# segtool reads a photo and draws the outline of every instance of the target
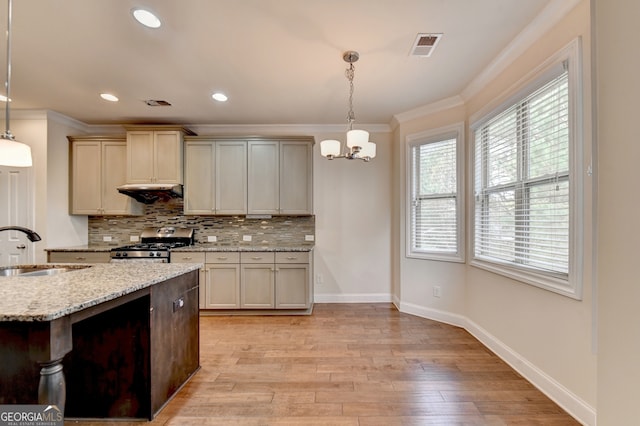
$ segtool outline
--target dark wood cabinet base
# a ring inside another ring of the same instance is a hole
[[[192,271],[132,294],[118,303],[114,302],[101,307],[79,312],[58,323],[50,322],[8,322],[0,324],[0,361],[6,368],[0,369],[0,404],[58,403],[64,407],[65,418],[99,418],[152,419],[183,385],[199,369],[198,271]]]

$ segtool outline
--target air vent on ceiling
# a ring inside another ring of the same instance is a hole
[[[410,54],[412,56],[429,57],[433,53],[443,34],[441,33],[422,33],[417,35],[417,37]]]
[[[144,102],[149,106],[170,106],[172,105],[168,102],[163,100],[145,100]]]

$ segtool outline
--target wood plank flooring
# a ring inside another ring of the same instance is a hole
[[[398,312],[392,304],[316,304],[312,316],[235,316],[201,317],[201,369],[195,376],[150,424],[184,426],[194,425],[363,426],[427,425],[539,425],[566,426],[579,424],[468,333],[459,328]],[[64,423],[91,426],[106,422],[68,422]]]

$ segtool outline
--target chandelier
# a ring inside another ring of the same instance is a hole
[[[353,124],[355,120],[355,116],[353,110],[353,98],[354,86],[353,82],[355,71],[354,64],[359,58],[358,52],[352,51],[348,51],[343,54],[343,58],[349,65],[345,72],[346,77],[349,82],[349,109],[347,117],[348,124],[348,128],[345,147],[343,151],[339,140],[323,140],[321,143],[321,155],[330,160],[337,158],[345,158],[350,160],[359,159],[367,162],[376,157],[376,144],[369,141],[369,133],[364,130],[353,129]]]
[[[16,141],[10,130],[10,101],[11,59],[11,37],[12,15],[12,0],[8,0],[7,40],[6,82],[6,98],[5,121],[6,129],[4,133],[0,134],[0,165],[6,166],[23,167],[28,167],[32,166],[31,148],[27,145]]]

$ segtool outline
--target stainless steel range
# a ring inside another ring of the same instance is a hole
[[[156,262],[169,263],[171,258],[170,253],[173,248],[188,246],[194,244],[194,230],[189,228],[161,227],[159,228],[144,228],[140,236],[140,243],[120,247],[111,249],[110,254],[112,262],[125,261],[152,261]]]

